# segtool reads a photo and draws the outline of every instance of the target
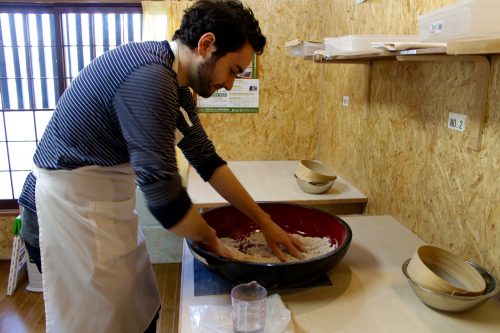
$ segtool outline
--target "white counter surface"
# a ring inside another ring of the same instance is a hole
[[[390,216],[344,216],[343,218],[350,226],[353,232],[353,239],[345,257],[340,264],[329,272],[329,277],[333,285],[289,290],[278,292],[291,311],[296,333],[375,332],[457,332],[461,333],[476,332],[500,332],[500,302],[498,298],[491,299],[477,308],[464,313],[453,313],[439,312],[425,306],[412,291],[401,270],[402,263],[413,254],[416,248],[425,243]],[[181,283],[179,332],[190,333],[191,329],[188,313],[190,305],[230,305],[230,295],[203,296],[194,297],[193,257],[184,242]]]
[[[308,204],[325,205],[349,203],[358,203],[365,204],[368,200],[367,196],[362,193],[352,185],[338,175],[334,184],[330,190],[323,194],[311,194],[305,193],[298,187],[294,175],[299,161],[231,161],[227,164],[239,180],[255,201],[284,202],[299,204]],[[188,180],[187,191],[194,205],[200,208],[209,208],[227,204],[227,201],[218,194],[208,183],[204,182],[194,169],[190,168],[188,175]]]

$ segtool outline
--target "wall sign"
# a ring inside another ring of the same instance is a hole
[[[454,113],[450,112],[449,115],[448,124],[448,128],[451,129],[464,132],[466,128],[467,117],[468,116],[464,114]]]

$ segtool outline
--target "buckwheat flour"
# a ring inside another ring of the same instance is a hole
[[[236,240],[232,238],[221,238],[221,240],[229,249],[234,259],[244,261],[264,263],[276,263],[280,261],[267,244],[262,232],[254,232],[245,238],[240,240]],[[307,250],[301,254],[305,257],[303,259],[299,259],[293,256],[283,247],[282,248],[286,261],[289,262],[305,260],[320,256],[336,249],[338,245],[336,240],[332,240],[328,237],[307,237],[296,234],[291,235],[300,240]]]

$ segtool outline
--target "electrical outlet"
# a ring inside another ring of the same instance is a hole
[[[349,105],[349,96],[343,96],[342,100],[342,104],[344,107],[348,107]]]
[[[451,129],[459,131],[465,131],[466,127],[467,117],[468,116],[464,114],[454,113],[450,112],[449,115],[448,124],[448,128]]]

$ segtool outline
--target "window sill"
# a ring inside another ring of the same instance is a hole
[[[15,216],[19,215],[20,213],[19,209],[0,209],[0,217],[4,217]]]

